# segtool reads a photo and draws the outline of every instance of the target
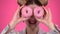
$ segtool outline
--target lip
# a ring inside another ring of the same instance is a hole
[[[35,23],[35,20],[30,20],[30,23]]]
[[[28,20],[29,24],[36,24],[37,22],[38,21],[34,18],[31,18]]]

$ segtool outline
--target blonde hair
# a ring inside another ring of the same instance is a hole
[[[41,5],[46,6],[48,4],[48,0],[17,0],[18,3],[21,7],[24,3],[26,5],[33,4],[33,2],[38,5],[43,6]]]

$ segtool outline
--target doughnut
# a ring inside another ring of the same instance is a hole
[[[34,16],[39,18],[43,16],[44,15],[44,11],[42,7],[36,7],[34,10]]]
[[[23,8],[22,7],[22,11],[20,12],[22,12],[22,16],[28,18],[26,17],[30,17],[32,14],[32,9],[30,7],[26,6]]]

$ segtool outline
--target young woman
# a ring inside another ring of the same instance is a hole
[[[46,10],[45,7],[48,4],[48,0],[18,0],[18,4],[19,4],[19,6],[18,9],[16,10],[16,13],[14,14],[14,16],[11,22],[10,22],[10,24],[7,25],[6,28],[4,28],[1,34],[59,34],[60,31],[57,28],[55,24],[53,24],[53,22],[52,22],[51,12],[50,12],[50,9]],[[15,32],[14,29],[16,25],[19,24],[19,22],[23,21],[26,22],[27,27],[23,31],[19,32]],[[43,24],[45,24],[50,29],[50,32],[45,32],[40,29],[39,29],[38,25],[39,23],[43,22]],[[36,15],[36,12],[38,13],[40,13],[37,8],[37,12],[35,8],[40,7],[42,8],[41,10],[45,12],[43,12],[43,16],[41,16],[38,14],[40,17],[36,17],[37,15]],[[22,12],[24,8],[24,7],[27,7],[25,10],[25,11],[28,16],[28,17],[25,17],[24,12]],[[31,9],[30,14],[29,14],[29,11]],[[31,15],[29,16],[29,15]],[[28,7],[29,7],[29,8]],[[28,8],[28,9],[27,8]],[[35,12],[36,11],[36,12]],[[23,15],[24,15],[24,16]]]

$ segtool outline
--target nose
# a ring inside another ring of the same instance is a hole
[[[34,19],[35,19],[34,15],[32,14],[33,15],[29,18]]]

